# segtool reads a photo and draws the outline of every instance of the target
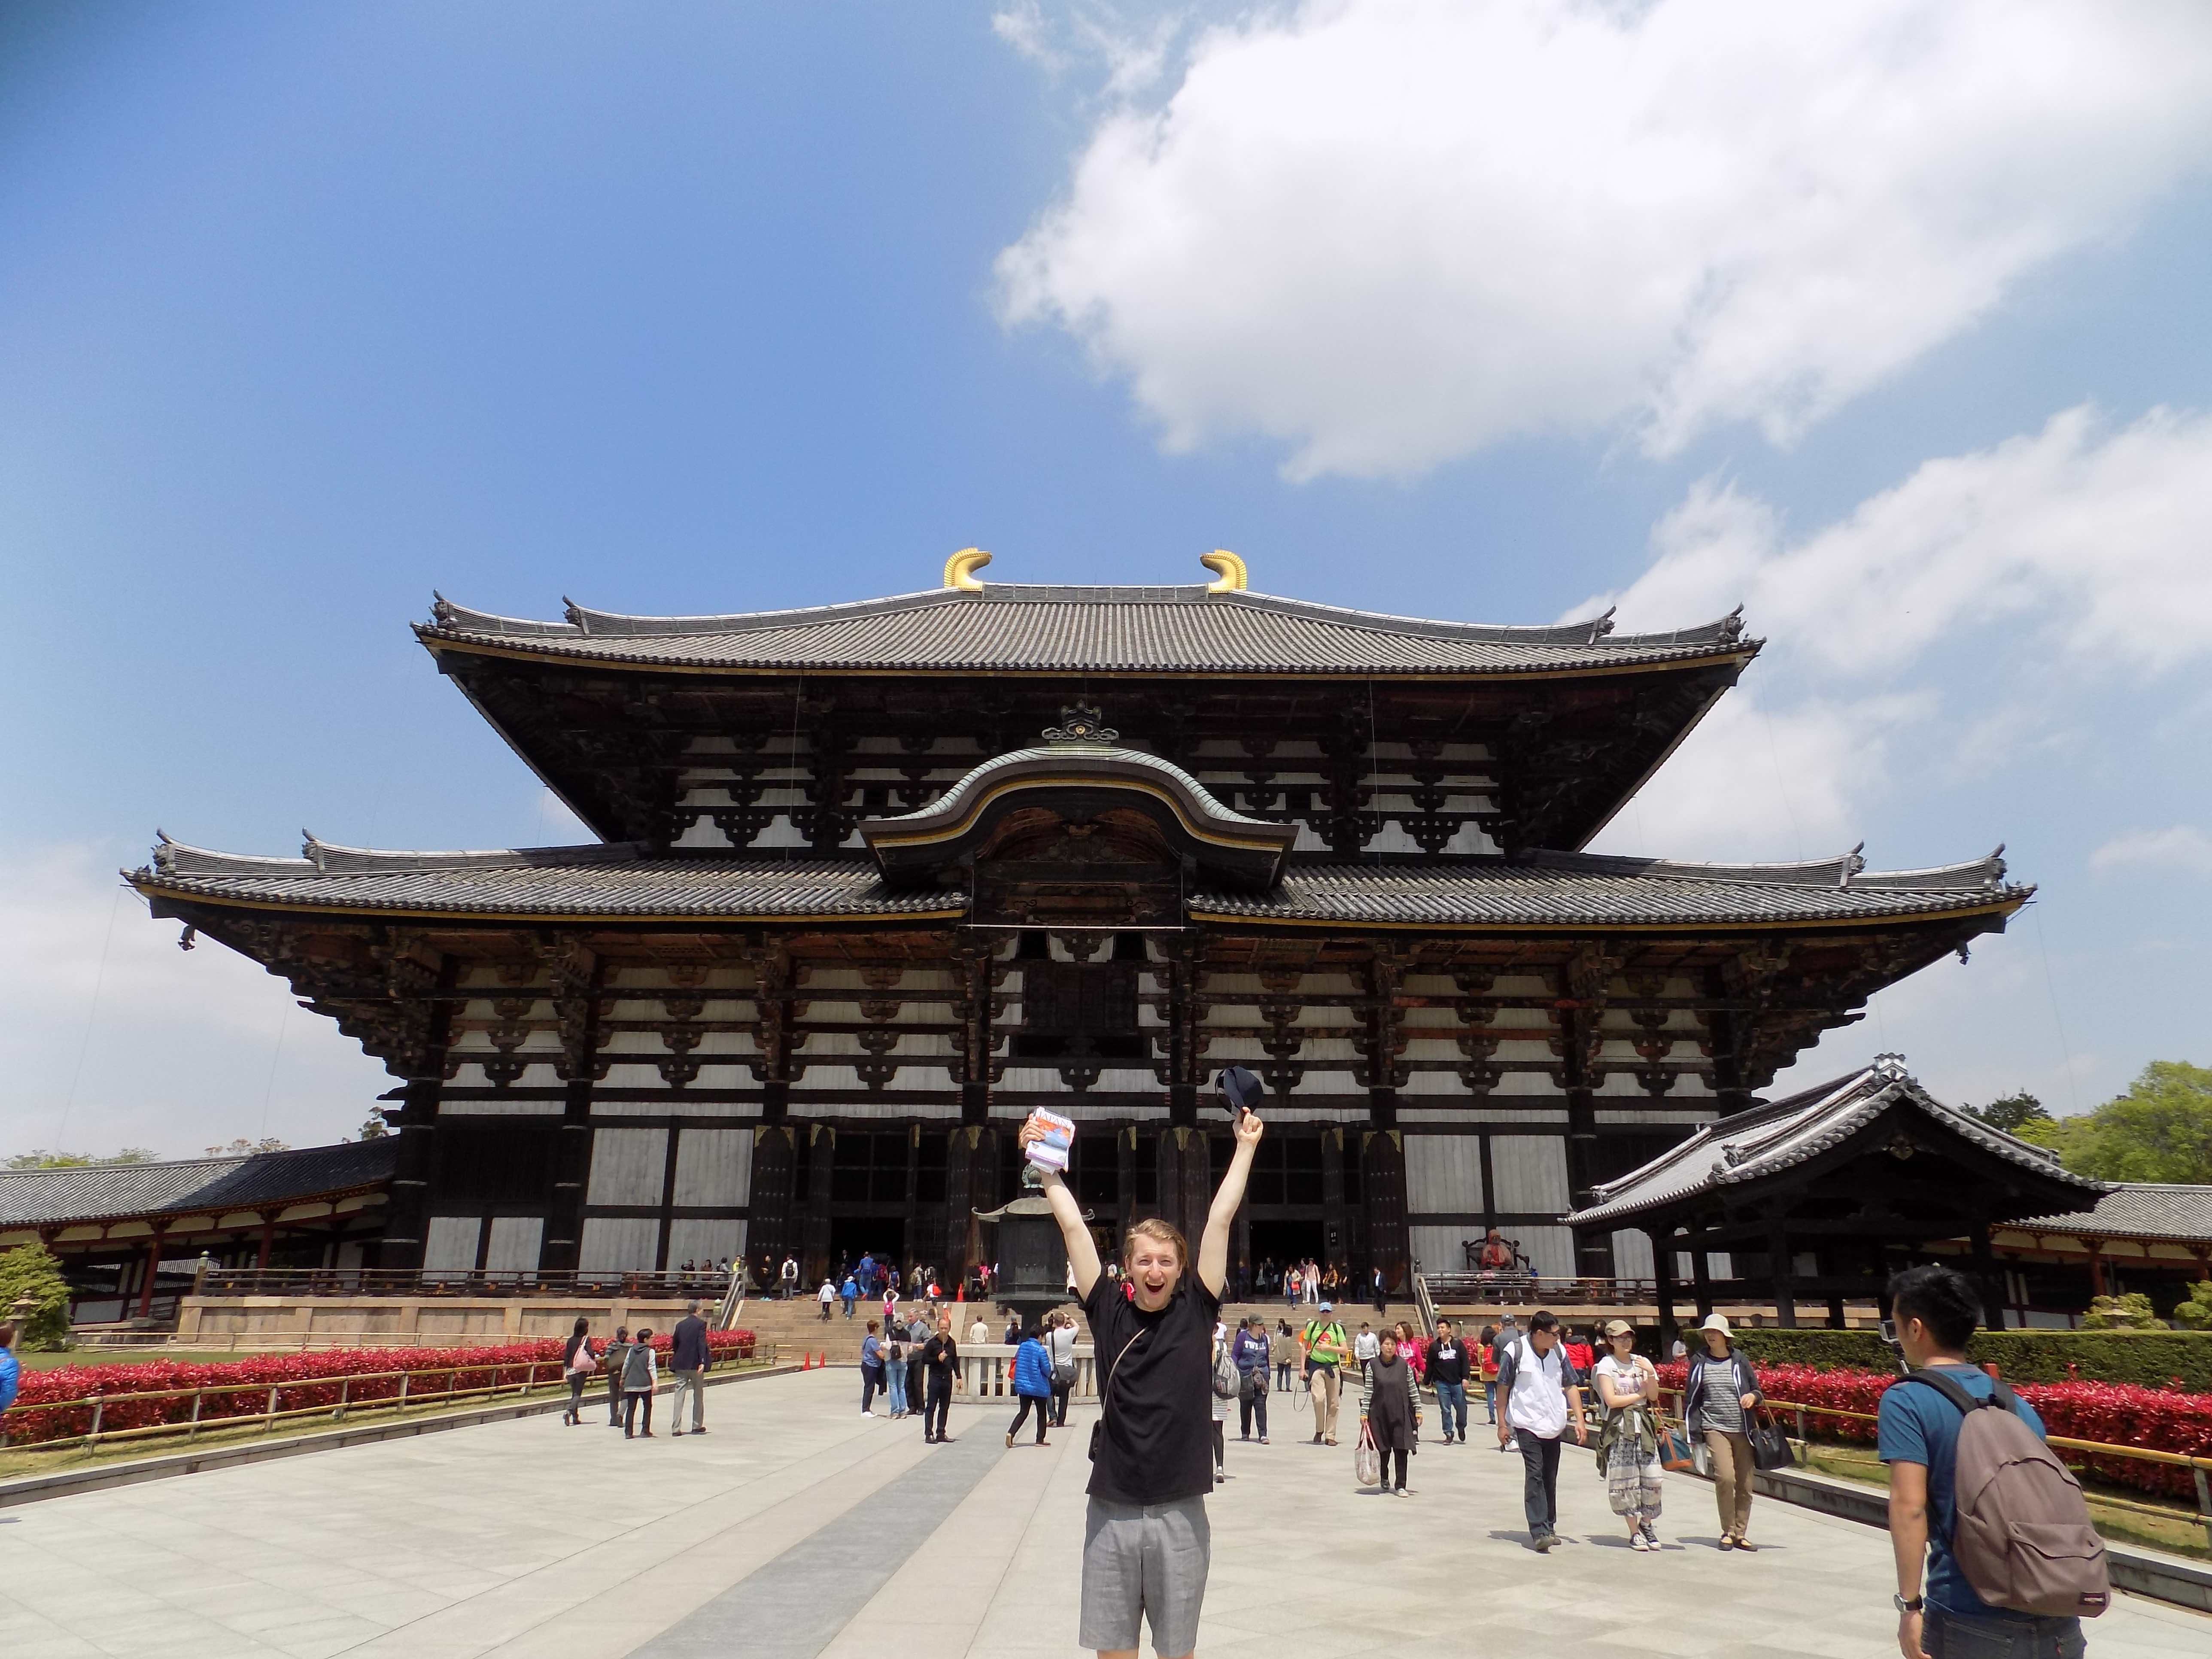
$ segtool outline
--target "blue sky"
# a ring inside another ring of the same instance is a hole
[[[1743,600],[1768,655],[1603,845],[1685,856],[1817,856],[1863,838],[1881,867],[1969,858],[2000,841],[2043,897],[2008,933],[1893,992],[1800,1067],[1823,1075],[1890,1046],[1954,1098],[2027,1085],[2060,1108],[2104,1099],[2152,1057],[2212,1061],[2201,1016],[2212,870],[2206,776],[2212,557],[2212,33],[2192,8],[1870,6],[1848,27],[1771,9],[1405,3],[1254,12],[1127,7],[13,6],[0,30],[0,546],[15,623],[0,663],[0,930],[15,934],[0,1024],[0,1140],[189,1152],[239,1133],[325,1139],[356,1124],[382,1073],[256,969],[214,949],[181,955],[112,884],[152,837],[286,853],[300,830],[374,845],[507,846],[574,833],[410,640],[432,592],[514,614],[761,609],[930,587],[947,551],[979,543],[1006,580],[1182,581],[1214,545],[1238,550],[1264,590],[1418,615],[1537,622],[1618,599],[1634,622],[1697,622]]]

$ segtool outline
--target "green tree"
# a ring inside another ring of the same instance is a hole
[[[50,1351],[69,1346],[70,1328],[68,1314],[69,1290],[58,1259],[40,1245],[33,1243],[0,1252],[0,1320],[13,1319],[19,1324],[18,1347],[26,1352]],[[15,1311],[27,1300],[29,1305],[23,1312]]]
[[[380,1106],[373,1106],[361,1127],[357,1139],[363,1141],[388,1137],[392,1133]]]
[[[291,1150],[289,1144],[273,1137],[253,1140],[240,1136],[226,1145],[212,1146],[206,1148],[206,1156],[216,1157],[254,1155]]]
[[[2198,1280],[2191,1286],[2189,1295],[2175,1310],[2172,1322],[2182,1328],[2197,1330],[2212,1329],[2212,1279]]]
[[[2103,1180],[2196,1184],[2212,1183],[2212,1070],[2182,1061],[2151,1061],[2125,1094],[2080,1117],[2055,1121],[2048,1138],[2042,1133],[2026,1137],[2055,1148],[2070,1170]]]
[[[1968,1111],[1991,1127],[2010,1133],[2020,1134],[2024,1126],[2033,1121],[2052,1121],[2051,1116],[2036,1097],[2024,1091],[1994,1099],[1983,1108],[1966,1107]]]
[[[23,1170],[147,1164],[156,1161],[156,1155],[152,1150],[140,1147],[125,1147],[108,1156],[39,1149],[9,1157],[2,1166],[9,1170]]]

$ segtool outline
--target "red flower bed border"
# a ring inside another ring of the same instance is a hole
[[[2212,1395],[2090,1381],[2017,1384],[2015,1392],[2043,1417],[2048,1432],[2058,1437],[2202,1456],[2212,1456]],[[1900,1379],[1886,1374],[1790,1364],[1760,1368],[1760,1383],[1770,1398],[1805,1405],[1806,1431],[1814,1440],[1872,1443],[1876,1438],[1875,1423],[1821,1414],[1818,1407],[1875,1415],[1883,1391]],[[2188,1468],[2127,1458],[2069,1455],[2069,1460],[2118,1485],[2194,1499],[2196,1481]],[[1686,1382],[1686,1364],[1676,1362],[1658,1368],[1663,1385],[1679,1390]]]
[[[513,1343],[440,1348],[345,1348],[256,1356],[215,1364],[155,1360],[131,1364],[75,1365],[22,1374],[19,1399],[0,1421],[7,1445],[22,1445],[76,1437],[91,1431],[93,1396],[102,1396],[101,1432],[193,1420],[192,1395],[155,1400],[118,1399],[123,1395],[244,1385],[236,1392],[202,1395],[199,1422],[256,1417],[270,1409],[269,1389],[277,1389],[276,1410],[329,1408],[341,1403],[365,1407],[398,1399],[403,1378],[385,1373],[407,1372],[411,1395],[413,1376],[428,1373],[436,1380],[431,1394],[443,1392],[449,1372],[457,1390],[520,1387],[534,1363],[541,1384],[558,1378],[543,1367],[561,1359],[564,1340],[549,1337]],[[757,1346],[753,1331],[709,1332],[709,1349],[717,1359],[750,1358]],[[665,1357],[672,1341],[665,1333],[653,1339],[655,1350]],[[64,1404],[64,1409],[27,1409]]]

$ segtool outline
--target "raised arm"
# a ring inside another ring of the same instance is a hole
[[[1080,1206],[1068,1188],[1060,1171],[1041,1170],[1042,1187],[1059,1224],[1079,1296],[1086,1302],[1103,1269],[1094,1240],[1082,1216]],[[1044,1130],[1032,1118],[1024,1121],[1018,1139],[1023,1151],[1043,1135]]]
[[[1236,1213],[1243,1200],[1252,1161],[1264,1129],[1258,1115],[1247,1110],[1240,1114],[1235,1127],[1236,1145],[1231,1160],[1213,1199],[1198,1250],[1197,1267],[1200,1280],[1213,1297],[1221,1297],[1225,1287],[1231,1232]]]

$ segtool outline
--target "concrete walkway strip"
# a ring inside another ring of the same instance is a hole
[[[970,1418],[963,1434],[922,1462],[886,1495],[894,1500],[869,1505],[865,1524],[827,1524],[635,1651],[643,1659],[718,1659],[741,1651],[750,1659],[814,1659],[890,1580],[901,1565],[948,1519],[1006,1455],[1002,1438]]]

